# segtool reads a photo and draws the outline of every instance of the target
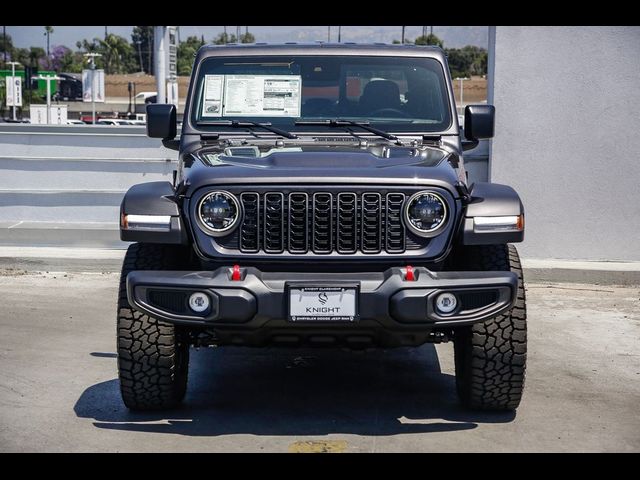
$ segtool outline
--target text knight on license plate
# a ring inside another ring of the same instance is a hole
[[[291,321],[354,321],[357,315],[356,308],[357,289],[352,287],[292,287],[290,290],[290,317]]]

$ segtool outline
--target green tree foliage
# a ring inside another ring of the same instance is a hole
[[[417,45],[434,45],[443,48],[443,42],[440,38],[433,34],[429,34],[424,36],[420,36],[416,38],[414,43]]]
[[[13,56],[14,48],[11,36],[7,34],[6,36],[2,33],[0,33],[0,65],[2,65],[2,68],[6,68],[5,62],[5,53],[8,61],[12,61]]]
[[[153,26],[134,26],[133,32],[131,37],[133,44],[132,46],[135,50],[138,60],[138,67],[136,71],[139,71],[140,55],[142,58],[142,67],[144,72],[151,75],[153,71],[153,41],[154,35]]]
[[[413,42],[409,39],[405,39],[405,44],[428,45],[434,45],[444,49],[447,56],[452,78],[463,77],[469,77],[473,75],[485,75],[487,72],[487,59],[488,55],[487,50],[476,46],[468,45],[462,48],[444,48],[442,39],[433,34],[419,36]],[[393,44],[400,44],[400,41],[394,39]]]
[[[218,35],[218,36],[213,39],[212,43],[217,45],[221,45],[231,43],[236,43],[237,41],[237,37],[233,34],[228,34],[227,32],[223,32],[219,34]]]
[[[254,35],[249,32],[244,33],[246,34],[241,34],[240,37],[240,42],[243,43],[255,43],[255,39]]]
[[[108,34],[104,40],[98,38],[94,39],[98,44],[98,53],[101,53],[106,74],[120,74],[133,72],[137,70],[136,65],[135,53],[133,48],[124,37],[112,34]]]
[[[466,46],[460,49],[453,48],[445,50],[448,56],[448,61],[452,77],[468,77],[472,75],[484,75],[487,71],[487,57],[488,55],[486,50],[475,46]]]
[[[204,41],[196,36],[189,36],[187,39],[179,44],[177,54],[177,65],[178,75],[190,75],[196,53],[200,47],[204,45]]]

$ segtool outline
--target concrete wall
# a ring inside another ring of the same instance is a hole
[[[640,27],[493,27],[495,31],[495,63],[493,101],[496,107],[496,136],[493,141],[490,170],[492,182],[510,184],[520,193],[526,210],[526,238],[520,249],[523,256],[539,258],[640,261],[640,78]]]
[[[46,245],[125,246],[119,239],[118,226],[119,208],[123,195],[131,185],[148,181],[164,180],[171,181],[177,153],[163,147],[158,140],[147,138],[145,127],[81,126],[39,126],[0,124],[0,245]]]
[[[43,126],[0,124],[0,245],[29,246],[33,245],[48,246],[69,245],[123,248],[127,245],[120,241],[118,228],[119,208],[123,195],[132,184],[161,180],[171,181],[176,164],[177,152],[163,148],[159,140],[147,138],[145,127],[83,126]],[[477,148],[464,154],[471,181],[487,181],[488,142],[483,141]]]

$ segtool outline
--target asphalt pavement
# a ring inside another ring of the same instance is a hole
[[[0,267],[0,359],[0,451],[107,451],[301,452],[572,451],[640,451],[640,288],[578,284],[528,283],[527,288],[529,307],[529,359],[524,400],[516,413],[488,413],[468,411],[459,406],[455,393],[452,344],[359,353],[337,350],[307,350],[228,348],[192,349],[188,391],[184,407],[172,411],[146,414],[129,413],[120,400],[116,368],[115,329],[116,273],[40,273]]]

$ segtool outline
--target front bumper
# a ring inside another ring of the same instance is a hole
[[[310,334],[327,332],[356,334],[360,332],[378,332],[373,336],[388,335],[399,336],[413,332],[428,332],[443,327],[454,327],[483,321],[510,309],[515,301],[518,279],[513,272],[432,272],[422,267],[414,268],[414,280],[408,280],[405,268],[391,268],[383,272],[366,273],[322,273],[264,272],[252,267],[242,268],[238,279],[233,279],[233,268],[222,267],[212,271],[131,271],[127,278],[127,291],[129,303],[136,309],[153,317],[173,323],[211,328],[232,343],[242,344],[265,343],[270,337],[279,336],[284,338],[292,331],[294,337],[303,331]],[[288,287],[292,284],[305,286],[358,285],[358,318],[352,322],[334,321],[290,322],[288,308]],[[458,307],[451,315],[440,315],[435,308],[435,297],[441,292],[452,292],[459,300]],[[188,297],[195,291],[206,293],[210,299],[210,309],[200,314],[193,312],[188,305]],[[242,335],[253,335],[254,340],[245,342]],[[418,341],[406,340],[407,345]]]

